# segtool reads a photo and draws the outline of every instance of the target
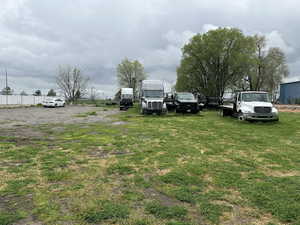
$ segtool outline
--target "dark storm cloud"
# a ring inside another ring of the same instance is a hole
[[[220,26],[233,27],[238,27],[248,34],[260,33],[266,35],[270,46],[281,47],[287,55],[292,77],[300,74],[300,46],[299,41],[300,35],[298,23],[300,13],[297,1],[288,0],[284,2],[277,0],[227,0],[191,0],[187,1],[177,0],[130,0],[126,1],[120,0],[105,1],[99,0],[53,0],[49,1],[33,0],[2,0],[0,11],[0,71],[2,76],[4,67],[8,68],[11,84],[17,90],[49,89],[55,87],[55,77],[59,65],[72,65],[80,67],[84,73],[91,78],[91,85],[111,95],[117,89],[116,70],[117,64],[126,57],[140,60],[151,78],[162,79],[172,83],[176,80],[176,71],[181,55],[181,48],[194,34],[216,28]],[[1,86],[3,86],[3,80],[1,75]]]

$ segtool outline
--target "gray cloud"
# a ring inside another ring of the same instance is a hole
[[[186,1],[176,0],[130,0],[126,1],[120,0],[105,1],[101,0],[53,0],[49,1],[31,0],[2,0],[0,12],[0,75],[4,74],[3,70],[6,66],[9,72],[11,85],[17,91],[26,90],[31,93],[36,89],[48,90],[50,88],[55,88],[55,78],[58,66],[66,64],[75,65],[81,68],[83,72],[91,78],[91,85],[102,91],[107,95],[111,95],[116,91],[117,87],[115,70],[118,63],[124,58],[137,59],[144,63],[145,68],[151,78],[163,79],[171,83],[176,80],[176,68],[179,63],[181,55],[181,48],[194,34],[221,26],[238,27],[248,34],[260,33],[267,36],[269,45],[280,47],[284,50],[287,56],[292,78],[300,75],[300,46],[299,41],[300,35],[298,23],[300,16],[300,4],[293,0],[287,0],[283,3],[278,0],[268,0],[264,1],[256,0],[190,0]],[[3,87],[3,76],[0,76],[0,86]]]

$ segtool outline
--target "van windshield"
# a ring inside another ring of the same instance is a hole
[[[163,91],[161,90],[144,90],[144,96],[147,98],[163,98]]]
[[[255,102],[253,101],[260,102],[270,102],[269,94],[267,93],[243,93],[242,96],[242,101],[249,102]]]

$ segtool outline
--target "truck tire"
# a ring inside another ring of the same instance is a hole
[[[245,118],[243,113],[241,112],[239,112],[238,115],[238,120],[241,121],[245,121]]]

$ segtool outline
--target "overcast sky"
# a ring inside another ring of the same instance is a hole
[[[268,46],[281,47],[287,56],[290,73],[289,81],[296,79],[300,74],[300,3],[296,0],[151,0],[0,0],[0,88],[4,87],[4,67],[8,68],[9,84],[17,93],[23,90],[31,94],[35,89],[40,89],[45,92],[51,88],[56,88],[55,79],[59,65],[75,65],[82,69],[83,73],[91,78],[89,84],[111,96],[117,88],[116,73],[116,67],[126,56],[131,60],[136,59],[143,63],[146,71],[151,79],[162,79],[173,84],[176,80],[176,69],[181,59],[181,48],[195,33],[202,33],[218,27],[237,27],[247,34],[261,33],[267,36]]]

